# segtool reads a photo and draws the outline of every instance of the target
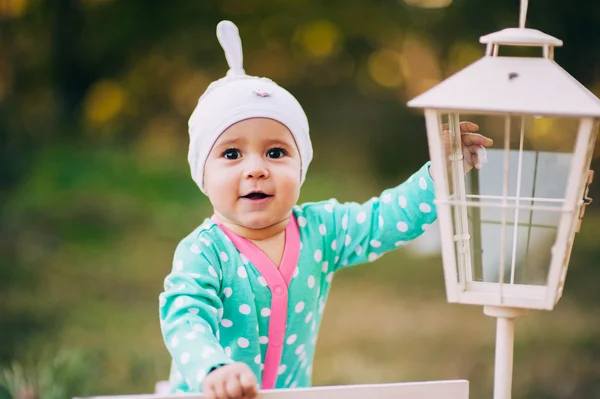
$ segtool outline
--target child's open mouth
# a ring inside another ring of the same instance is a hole
[[[272,197],[272,195],[267,194],[263,192],[253,192],[241,197],[243,198],[251,200],[254,202],[261,202],[268,199]]]

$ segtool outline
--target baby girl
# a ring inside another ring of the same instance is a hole
[[[319,326],[334,273],[345,267],[369,262],[419,236],[436,218],[433,184],[428,162],[405,182],[364,203],[340,203],[334,200],[296,205],[312,156],[312,149],[307,118],[301,106],[291,94],[271,80],[246,75],[243,69],[241,43],[237,28],[228,20],[217,26],[217,36],[224,50],[230,68],[226,77],[212,83],[201,97],[189,121],[189,160],[192,177],[214,207],[214,214],[180,242],[175,252],[173,268],[165,281],[165,290],[160,296],[160,317],[163,336],[172,358],[170,385],[173,392],[203,392],[206,398],[253,398],[262,389],[310,386],[312,365]],[[491,145],[491,140],[473,132],[479,129],[474,123],[462,122],[463,148],[474,155],[481,146]],[[464,158],[470,169],[475,163],[476,156]]]

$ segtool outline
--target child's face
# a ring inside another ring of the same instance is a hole
[[[292,208],[298,200],[301,180],[301,158],[291,132],[282,124],[271,119],[261,118],[253,118],[236,123],[223,132],[216,142],[208,156],[205,166],[204,188],[218,216],[226,222],[252,229],[261,229],[274,225],[289,217]]]

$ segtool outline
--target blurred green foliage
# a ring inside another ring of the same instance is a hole
[[[88,394],[152,392],[155,381],[167,378],[169,360],[158,327],[157,296],[177,242],[210,214],[209,204],[190,179],[186,159],[188,118],[207,83],[224,75],[227,66],[214,33],[218,20],[231,19],[239,26],[243,41],[246,72],[275,79],[298,97],[310,119],[315,158],[300,200],[364,200],[407,177],[428,158],[422,113],[405,108],[405,102],[484,54],[477,37],[518,23],[518,1],[432,0],[219,0],[159,2],[144,0],[7,0],[0,3],[0,293],[0,364],[5,366],[1,386],[14,399],[22,386],[35,389],[42,399],[55,399]],[[436,255],[423,257],[407,249],[388,255],[371,266],[340,272],[327,309],[314,368],[316,385],[460,378],[470,379],[473,398],[490,396],[493,371],[494,324],[478,308],[446,305],[440,258]],[[600,398],[600,305],[599,231],[600,215],[594,203],[588,212],[574,249],[564,298],[553,313],[535,313],[517,323],[515,363],[515,399]],[[563,39],[565,47],[556,50],[556,61],[597,95],[600,91],[600,3],[593,0],[550,3],[531,0],[527,25]],[[590,195],[600,199],[600,184],[594,184]],[[598,166],[600,151],[596,148],[593,166]],[[354,314],[368,314],[364,320],[354,320]],[[380,325],[376,333],[364,326]]]
[[[59,399],[70,398],[80,395],[91,394],[90,386],[94,384],[95,380],[89,376],[98,375],[98,359],[94,359],[89,353],[70,350],[58,350],[37,358],[27,365],[20,363],[14,363],[9,367],[4,368],[0,374],[0,398],[5,399]]]

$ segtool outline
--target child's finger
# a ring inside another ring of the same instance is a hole
[[[477,124],[467,121],[462,121],[464,122],[460,122],[460,128],[461,132],[475,132],[479,130],[479,126]]]
[[[237,376],[233,375],[225,381],[224,387],[229,399],[238,399],[242,398],[243,394],[243,390],[240,382]]]
[[[471,154],[478,154],[480,151],[480,149],[485,148],[481,145],[463,145],[463,148],[467,149]]]
[[[203,384],[202,390],[203,398],[208,399],[216,399],[216,395],[214,391],[213,384],[211,383],[205,384],[207,383]]]
[[[215,395],[215,399],[228,399],[227,393],[226,393],[224,381],[220,380],[213,382],[212,389]]]
[[[493,140],[487,137],[477,133],[473,133],[468,131],[461,131],[461,137],[463,144],[468,145],[482,145],[489,146],[493,145]],[[450,130],[443,130],[442,135],[443,139],[448,140],[450,139]]]
[[[242,388],[243,394],[248,398],[254,398],[258,394],[258,390],[257,381],[255,375],[251,372],[242,372],[239,376],[239,380]]]
[[[479,126],[476,124],[472,122],[466,121],[464,121],[459,123],[461,132],[475,132],[479,130]],[[445,123],[441,125],[443,131],[444,130],[449,130],[449,124]]]
[[[493,140],[480,134],[472,133],[466,133],[462,134],[462,141],[464,145],[470,146],[474,145],[483,146],[489,146],[493,145]]]
[[[474,168],[479,169],[480,169],[481,166],[479,161],[478,158],[478,154],[476,153],[472,153],[470,154],[471,160],[471,164]]]

